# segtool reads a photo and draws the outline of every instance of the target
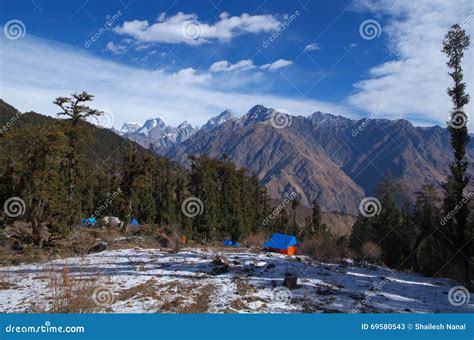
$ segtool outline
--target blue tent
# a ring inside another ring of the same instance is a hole
[[[223,243],[224,246],[231,246],[236,247],[240,246],[240,243],[232,241],[233,240],[224,240]]]
[[[264,243],[264,247],[269,249],[287,254],[293,254],[294,250],[298,244],[297,238],[295,236],[278,233],[272,235],[271,239]]]
[[[87,226],[91,226],[95,225],[97,221],[96,222],[96,218],[92,217],[88,217],[90,218],[84,218],[82,219],[82,223]]]
[[[128,224],[131,225],[139,225],[139,222],[134,218],[132,218],[129,222]]]

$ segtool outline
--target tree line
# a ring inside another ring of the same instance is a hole
[[[453,106],[447,125],[454,158],[450,167],[450,174],[442,186],[443,191],[442,195],[431,185],[426,185],[417,193],[415,205],[412,206],[404,193],[401,185],[392,179],[379,184],[377,195],[380,201],[380,212],[374,216],[360,216],[354,226],[350,241],[350,247],[358,253],[360,257],[364,256],[364,245],[368,242],[380,246],[382,263],[396,269],[411,269],[432,276],[445,276],[464,281],[467,287],[471,288],[471,275],[474,259],[473,239],[474,235],[474,217],[469,205],[474,193],[467,191],[470,179],[467,175],[468,161],[466,155],[466,147],[470,138],[467,126],[468,117],[463,107],[469,103],[469,96],[465,91],[466,85],[463,81],[462,59],[465,51],[469,46],[470,40],[463,29],[457,24],[451,27],[444,40],[442,51],[447,55],[449,72],[454,84],[446,91],[451,98]]]

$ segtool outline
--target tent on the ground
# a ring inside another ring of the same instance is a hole
[[[83,218],[82,221],[83,225],[88,227],[92,226],[96,226],[95,225],[97,222],[96,218],[92,217],[88,217],[90,218]]]
[[[264,243],[264,248],[268,250],[273,252],[277,252],[282,254],[293,255],[297,254],[298,242],[296,236],[283,234],[279,233],[274,233],[270,239]]]
[[[139,225],[139,222],[134,218],[132,218],[129,222],[128,224],[131,225]]]
[[[240,243],[230,240],[224,240],[223,243],[224,247],[225,246],[237,247],[240,246]]]

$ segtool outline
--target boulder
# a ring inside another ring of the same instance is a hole
[[[212,270],[211,274],[214,275],[220,275],[226,273],[230,271],[231,267],[227,259],[220,257],[215,257],[211,263],[212,267]]]
[[[107,249],[108,245],[108,243],[103,241],[99,241],[89,248],[88,253],[88,254],[101,252]]]
[[[289,273],[286,273],[284,278],[283,285],[284,286],[291,290],[297,288],[297,276],[293,274]]]

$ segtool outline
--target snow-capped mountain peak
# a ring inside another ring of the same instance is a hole
[[[224,123],[231,120],[236,120],[235,114],[231,111],[230,110],[226,110],[224,111],[218,115],[209,119],[206,124],[201,128],[204,130],[211,130]]]
[[[136,131],[136,132],[147,135],[154,129],[158,129],[163,130],[167,128],[168,127],[161,117],[155,117],[147,120],[145,122],[142,127],[137,130]]]
[[[136,122],[125,122],[122,127],[119,131],[119,134],[124,135],[122,134],[132,133],[139,129],[142,125],[140,123]]]

